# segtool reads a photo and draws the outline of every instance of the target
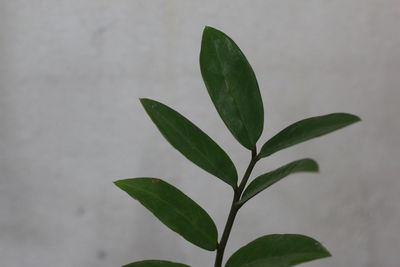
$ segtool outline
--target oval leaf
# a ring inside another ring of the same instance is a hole
[[[188,159],[206,171],[214,175],[235,188],[237,181],[237,173],[234,164],[226,153],[206,134],[182,115],[162,103],[149,99],[140,99],[140,100],[146,111],[159,130],[171,145],[183,154]]]
[[[255,75],[249,63],[239,48],[232,39],[222,32],[216,29],[210,27],[206,27],[203,32],[200,57],[200,66],[202,75],[209,94],[219,114],[226,125],[233,135],[242,145],[251,150],[253,150],[257,141],[262,133],[264,121],[264,113],[262,100]]]
[[[242,204],[246,202],[253,197],[270,186],[289,175],[293,173],[300,172],[318,172],[319,168],[317,163],[314,160],[306,158],[308,159],[301,159],[290,163],[279,168],[275,170],[262,175],[254,179],[248,186],[245,190],[239,203]]]
[[[204,249],[212,251],[216,249],[218,236],[216,227],[213,221],[206,211],[195,202],[175,187],[157,178],[133,178],[131,179],[121,180],[114,182],[117,186],[128,193],[132,197],[137,200],[149,210],[168,227],[179,234],[190,242]]]
[[[261,149],[259,157],[266,157],[278,151],[316,137],[324,135],[354,123],[360,121],[360,118],[354,115],[345,113],[335,113],[321,116],[313,117],[299,121],[289,126],[277,134],[265,143]]]
[[[231,256],[225,266],[228,267],[277,267],[287,267],[314,260],[331,256],[329,252],[318,242],[310,237],[294,234],[274,234],[261,237],[253,241],[241,248]]]
[[[147,260],[143,261],[131,263],[123,266],[121,267],[190,267],[190,266],[183,264],[166,261],[158,260]]]

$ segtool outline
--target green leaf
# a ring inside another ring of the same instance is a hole
[[[254,73],[249,63],[242,52],[232,39],[222,32],[216,29],[210,27],[206,27],[203,32],[200,57],[200,66],[202,75],[209,94],[219,114],[226,125],[236,139],[246,148],[253,150],[257,141],[262,133],[264,121],[264,116],[263,105],[257,81]]]
[[[354,123],[360,121],[360,118],[354,115],[345,113],[335,113],[321,116],[313,117],[299,121],[289,126],[277,134],[265,143],[261,149],[259,156],[261,157],[266,157],[278,151],[316,137],[324,135]]]
[[[123,266],[121,267],[190,267],[190,266],[183,264],[166,261],[158,260],[147,260],[143,261],[131,263]]]
[[[163,104],[150,99],[140,99],[140,100],[146,111],[159,130],[171,145],[183,154],[188,159],[206,171],[214,175],[234,187],[236,187],[237,179],[237,173],[234,165],[232,161],[222,148],[219,146],[205,133],[183,116],[174,110]]]
[[[179,234],[190,242],[204,249],[212,251],[216,249],[218,236],[216,227],[213,221],[206,211],[191,199],[175,187],[157,178],[133,178],[131,179],[121,180],[114,182],[117,186],[128,193],[132,197],[137,200],[149,210],[168,227]]]
[[[270,186],[289,175],[293,173],[302,172],[319,172],[318,164],[314,160],[306,158],[307,159],[302,159],[292,162],[281,167],[275,170],[259,176],[252,181],[245,190],[239,203],[242,204],[246,202],[253,197]]]
[[[225,266],[228,267],[287,267],[314,260],[331,256],[329,252],[318,242],[310,237],[294,234],[274,234],[261,237],[253,241],[241,248],[230,257]]]

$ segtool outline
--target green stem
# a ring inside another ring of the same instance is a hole
[[[234,193],[233,199],[228,217],[222,236],[217,248],[216,257],[214,267],[221,267],[224,253],[229,236],[231,232],[234,221],[238,211],[240,209],[241,205],[238,204],[243,191],[248,180],[255,165],[258,160],[256,149],[252,150],[252,157],[239,186],[239,187],[235,188]]]

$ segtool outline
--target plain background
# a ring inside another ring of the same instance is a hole
[[[332,253],[334,257],[303,265],[313,267],[397,267],[400,263],[400,183],[399,179],[400,133],[399,105],[400,99],[400,5],[398,0],[309,0],[211,1],[58,0],[0,0],[0,265],[6,267],[30,266],[87,267],[109,267],[149,258],[167,259],[189,264],[195,267],[212,266],[214,255],[190,244],[163,225],[138,203],[113,185],[112,181],[123,178],[145,176],[162,178],[178,187],[205,208],[214,219],[221,233],[225,222],[232,193],[228,186],[196,167],[171,147],[158,132],[138,102],[138,97],[150,97],[165,103],[184,114],[206,132],[230,154],[242,174],[251,154],[235,141],[218,116],[208,96],[200,75],[198,60],[202,30],[206,24],[221,29],[232,37],[242,49],[256,72],[265,105],[265,130],[259,145],[287,125],[303,118],[337,111],[354,113],[362,117],[362,122],[340,131],[278,153],[260,162],[255,171],[257,175],[299,158],[312,157],[320,163],[321,174],[300,174],[291,176],[249,202],[239,214],[227,250],[227,256],[243,245],[261,235],[273,233],[297,233],[309,235],[322,242]]]

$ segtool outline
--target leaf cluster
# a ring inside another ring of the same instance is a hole
[[[145,177],[120,180],[115,182],[116,185],[138,201],[168,227],[196,246],[211,251],[217,251],[215,265],[217,267],[221,266],[225,248],[236,214],[243,205],[270,186],[291,174],[302,172],[317,172],[319,168],[315,160],[308,158],[300,159],[256,177],[247,185],[252,170],[258,161],[281,150],[342,128],[361,120],[357,116],[346,113],[336,113],[304,119],[290,125],[265,142],[258,153],[256,145],[263,131],[264,125],[264,108],[258,84],[253,70],[243,53],[231,38],[217,29],[205,27],[201,44],[200,63],[201,73],[207,90],[216,109],[226,126],[233,136],[242,146],[250,151],[252,156],[249,165],[242,179],[238,180],[237,170],[233,162],[226,152],[208,135],[181,114],[166,105],[151,99],[140,99],[145,110],[160,132],[171,145],[189,160],[204,170],[232,187],[234,194],[232,205],[225,229],[219,242],[216,224],[205,210],[177,188],[158,178]],[[309,237],[293,234],[274,234],[260,237],[239,249],[227,260],[226,267],[241,267],[248,266],[259,267],[280,266],[284,267],[296,265],[305,262],[330,256],[329,252],[317,241]],[[129,264],[124,267],[169,267],[188,266],[183,264],[159,260],[147,260]]]

